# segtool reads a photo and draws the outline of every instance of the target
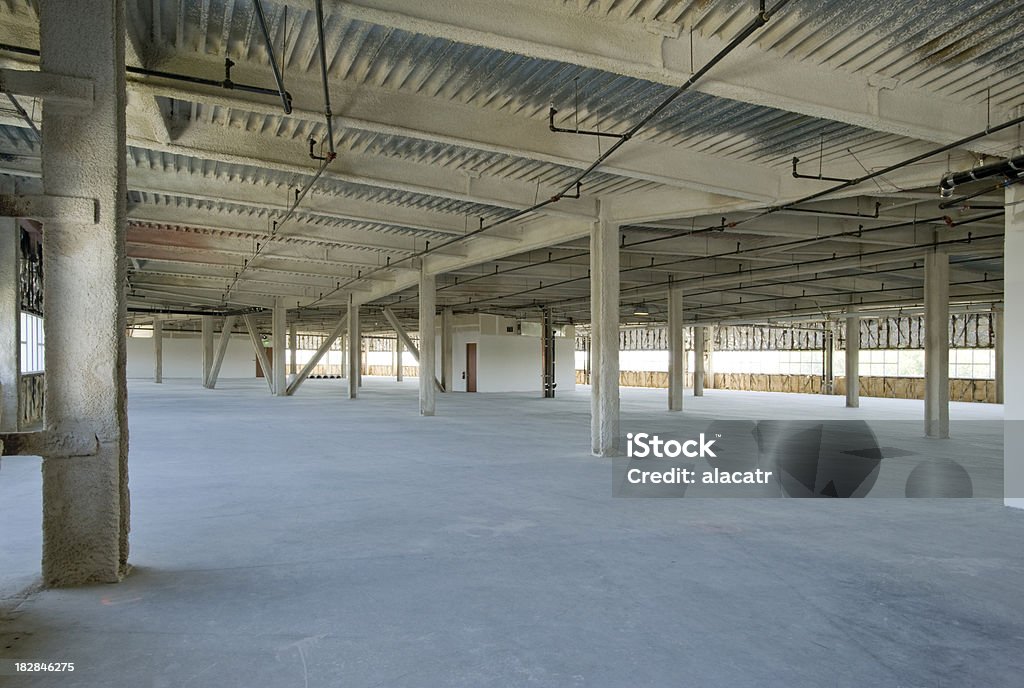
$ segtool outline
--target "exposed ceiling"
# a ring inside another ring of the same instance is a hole
[[[936,185],[943,173],[1014,153],[1020,146],[1020,128],[1011,128],[812,202],[764,214],[830,186],[827,182],[792,177],[792,158],[799,157],[801,174],[856,178],[1024,114],[1024,1],[923,3],[910,0],[794,0],[585,179],[580,194],[526,214],[520,212],[560,192],[616,139],[548,131],[549,106],[559,128],[627,132],[717,53],[758,11],[751,0],[486,0],[324,2],[325,40],[337,159],[325,165],[309,156],[326,150],[318,35],[313,1],[264,2],[273,44],[294,107],[287,115],[277,97],[133,72],[129,74],[129,305],[138,308],[223,309],[265,307],[284,296],[294,319],[311,330],[332,326],[349,296],[414,317],[419,262],[438,274],[439,306],[530,315],[548,305],[560,320],[589,320],[587,233],[600,212],[622,226],[622,313],[627,322],[641,302],[660,320],[668,282],[683,289],[688,320],[741,321],[921,304],[925,246],[943,241],[953,261],[951,299],[964,307],[1002,300],[1002,227],[1001,190],[979,195],[966,206],[940,208]],[[128,0],[128,63],[136,67],[220,82],[230,57],[232,82],[274,90],[274,77],[252,0]],[[39,142],[23,116],[5,102],[0,111],[0,173],[18,191],[39,183]],[[37,48],[38,18],[32,1],[0,1],[0,43]],[[33,56],[0,50],[3,66],[32,66]],[[28,100],[25,111],[41,127],[40,107]],[[995,186],[992,180],[962,189],[966,193]],[[292,213],[296,189],[310,188]],[[367,309],[370,329],[381,321]]]

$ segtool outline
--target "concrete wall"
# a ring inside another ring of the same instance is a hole
[[[541,341],[539,337],[498,335],[481,335],[473,333],[478,345],[478,392],[541,392]],[[566,337],[556,337],[555,372],[557,390],[572,390],[575,386],[574,339]],[[460,378],[465,366],[465,344],[459,344],[459,337],[456,337],[455,369],[456,373],[455,389],[465,391],[465,381]]]
[[[202,346],[200,337],[170,337],[165,334],[163,341],[163,378],[192,378],[198,380],[202,378]],[[231,338],[218,379],[243,378],[255,378],[255,354],[248,336],[235,335]],[[152,338],[131,338],[127,339],[127,377],[152,379],[155,363]]]

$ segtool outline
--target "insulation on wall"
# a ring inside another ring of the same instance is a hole
[[[824,324],[820,323],[795,323],[791,325],[723,325],[714,327],[713,349],[719,351],[791,351],[822,350],[824,343]],[[923,315],[880,318],[862,318],[860,322],[860,349],[924,349],[924,332]],[[954,314],[950,317],[949,340],[951,348],[993,348],[995,342],[993,319],[989,313]],[[652,326],[647,328],[628,328],[620,331],[620,351],[664,351],[668,349],[666,326]],[[845,350],[846,334],[845,320],[841,319],[832,324],[836,333],[836,348]],[[576,350],[585,351],[589,335],[580,329],[576,337]],[[683,328],[687,338],[685,346],[690,350],[689,328]]]

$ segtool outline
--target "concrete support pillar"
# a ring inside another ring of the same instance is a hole
[[[222,325],[220,338],[217,344],[213,365],[205,383],[208,388],[215,389],[223,361],[224,360],[237,317],[233,314],[225,318]]]
[[[592,361],[592,336],[588,334],[584,339],[585,354],[584,369],[584,378],[585,384],[590,385],[591,383]]]
[[[294,394],[320,362],[328,353],[334,344],[342,336],[342,332],[348,328],[348,316],[346,315],[341,319],[328,336],[324,339],[319,347],[310,359],[291,381],[288,386],[287,393],[290,396]]]
[[[555,334],[552,314],[550,308],[544,307],[542,316],[541,359],[542,367],[541,386],[543,398],[554,398],[556,385],[555,376]]]
[[[835,331],[833,322],[826,322],[824,325],[823,348],[823,375],[820,393],[830,395],[834,393],[835,380],[834,365]]]
[[[419,334],[420,338],[419,357],[419,395],[421,415],[432,417],[435,413],[436,389],[435,385],[436,367],[435,317],[436,301],[436,277],[421,269],[419,288]]]
[[[362,338],[360,333],[358,344],[359,359],[356,367],[357,375],[357,386],[362,388],[362,378],[365,366],[368,359],[368,342]]]
[[[20,337],[20,269],[20,230],[15,218],[0,218],[0,431],[13,432],[18,431],[19,419]]]
[[[353,297],[350,293],[348,309],[348,337],[350,344],[350,355],[348,361],[348,398],[353,399],[358,398],[358,391],[360,379],[362,353],[360,327],[359,306],[355,303]]]
[[[342,378],[348,378],[349,356],[348,334],[341,336],[340,352],[341,366],[340,374]]]
[[[713,359],[715,335],[718,327],[713,325],[706,328],[705,337],[704,385],[706,389],[715,389],[715,383]]]
[[[1012,355],[1004,359],[1002,371],[1005,387],[1004,416],[1004,497],[1006,505],[1024,509],[1024,458],[1020,449],[1024,444],[1024,357]],[[1010,268],[1020,265],[1024,262],[1024,186],[1019,184],[1007,187],[1005,191],[1005,228],[1004,265]],[[1010,342],[1024,342],[1024,271],[1006,269],[1004,277],[1004,308],[1001,319],[1002,328],[1000,338]]]
[[[273,387],[275,396],[287,396],[287,311],[284,298],[278,297],[272,310],[272,329],[271,336],[272,358],[271,364],[274,383]]]
[[[94,100],[90,110],[44,108],[41,159],[42,188],[47,195],[95,199],[95,214],[64,216],[46,222],[43,235],[46,388],[46,426],[53,452],[43,456],[43,581],[50,586],[119,581],[127,571],[129,512],[125,358],[126,308],[124,299],[126,207],[125,58],[125,6],[123,0],[39,0],[41,71],[92,80]]]
[[[162,370],[163,356],[162,352],[163,336],[163,321],[155,317],[153,325],[154,368],[154,383],[162,383]]]
[[[1002,306],[994,309],[991,315],[993,320],[994,340],[994,365],[995,399],[996,403],[1003,404],[1005,400],[1004,381],[1003,368],[1004,370],[1004,338],[1003,334],[1004,326],[1004,315]]]
[[[696,325],[693,329],[694,371],[693,374],[693,395],[696,397],[702,397],[704,393],[705,361],[705,327]]]
[[[670,287],[668,293],[668,321],[667,328],[669,353],[668,376],[668,411],[681,411],[683,406],[684,368],[685,353],[683,340],[682,313],[683,304],[682,297],[682,291],[677,287]]]
[[[859,364],[860,342],[860,318],[851,312],[846,319],[845,362],[846,390],[846,408],[859,408]]]
[[[395,358],[396,364],[395,368],[396,382],[403,382],[403,343],[401,337],[396,334],[395,351]]]
[[[925,436],[936,438],[949,438],[949,362],[949,265],[948,254],[941,250],[934,250],[926,254],[924,263],[925,273]]]
[[[592,453],[597,456],[615,456],[619,449],[619,322],[620,293],[619,266],[619,228],[606,215],[607,208],[602,204],[600,218],[593,226],[591,234],[591,264],[590,268],[592,343],[591,422]]]
[[[441,379],[443,392],[451,392],[454,385],[454,369],[453,358],[454,336],[454,316],[451,308],[443,308],[441,315]]]
[[[214,327],[213,316],[204,316],[200,318],[201,324],[202,377],[203,386],[209,389],[209,382],[214,362],[215,353],[214,336]],[[269,370],[264,372],[269,375]]]
[[[297,327],[294,323],[289,329],[288,339],[289,361],[289,373],[292,375],[296,375],[298,371],[297,356]]]

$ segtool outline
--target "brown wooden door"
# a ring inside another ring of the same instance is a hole
[[[477,392],[477,343],[467,343],[466,348],[466,392]]]
[[[257,356],[255,366],[256,364],[256,378],[265,378],[265,371],[263,371],[259,358]],[[273,362],[272,349],[268,347],[264,349],[267,352],[268,362]]]

